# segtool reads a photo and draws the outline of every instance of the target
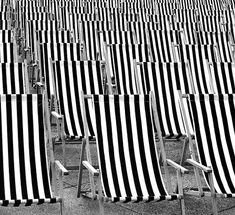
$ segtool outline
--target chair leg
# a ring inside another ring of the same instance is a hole
[[[185,211],[185,204],[184,199],[180,199],[181,215],[185,215],[186,214]]]
[[[99,174],[98,179],[98,188],[99,202],[99,209],[100,215],[104,215],[104,202],[102,190],[101,178],[101,174]]]
[[[183,152],[181,158],[180,165],[184,165],[183,164],[185,160],[186,153],[188,149],[189,145],[189,139],[187,138],[185,138],[183,146]]]
[[[60,209],[61,215],[65,214],[64,213],[64,199],[60,204]]]
[[[215,196],[213,196],[212,199],[212,207],[213,215],[218,215],[217,202],[217,200]]]

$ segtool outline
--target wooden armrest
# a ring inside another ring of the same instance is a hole
[[[173,161],[169,159],[166,160],[168,164],[176,169],[181,171],[181,173],[188,173],[189,171],[185,168]]]
[[[55,159],[55,163],[60,170],[64,175],[68,175],[68,170],[62,165],[60,161],[56,160]]]
[[[62,119],[62,115],[59,114],[55,111],[53,111],[52,110],[51,115],[57,119]]]
[[[209,167],[207,167],[203,165],[192,159],[187,159],[186,161],[195,167],[196,167],[202,170],[207,173],[211,173],[212,171],[213,170]]]
[[[97,176],[99,176],[99,171],[94,168],[88,161],[83,161],[82,164],[87,168],[90,173],[92,173],[92,175]]]
[[[40,82],[36,82],[35,85],[35,86],[39,86],[40,87],[44,86],[44,84]]]

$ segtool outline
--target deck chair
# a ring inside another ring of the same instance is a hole
[[[113,24],[112,29],[114,31],[128,31],[128,23],[126,19],[126,16],[121,14],[118,8],[113,8],[111,14],[111,16],[112,26]]]
[[[202,31],[211,32],[221,32],[221,27],[222,29],[220,17],[216,16],[210,16],[206,15],[204,16],[200,16],[200,20],[198,21],[200,21],[201,29]]]
[[[38,47],[39,53],[39,63],[40,75],[39,80],[42,85],[44,83],[43,79],[44,77],[48,96],[48,99],[51,99],[51,95],[55,94],[54,89],[54,80],[53,78],[50,59],[53,61],[59,60],[64,61],[74,61],[83,59],[81,51],[81,48],[79,43],[43,43],[39,45],[39,49]]]
[[[182,99],[186,97],[190,106],[190,109],[193,120],[195,136],[195,141],[197,152],[194,149],[192,140],[189,141],[190,145],[191,159],[186,160],[197,169],[202,170],[205,181],[209,188],[209,191],[203,190],[198,173],[195,172],[198,187],[198,191],[189,191],[189,194],[197,194],[200,196],[210,196],[212,199],[212,206],[213,214],[218,214],[216,203],[217,197],[223,197],[228,198],[235,197],[234,178],[234,146],[233,142],[234,138],[234,126],[235,95],[233,94],[199,94],[195,95],[191,94],[192,95],[182,95]],[[196,155],[200,158],[196,160]]]
[[[158,23],[148,22],[128,22],[128,29],[131,31],[135,32],[136,38],[138,44],[148,44],[148,37],[146,31],[146,29],[151,30],[158,30]]]
[[[61,214],[63,210],[63,197],[62,193],[58,194],[54,188],[53,193],[49,175],[49,164],[50,164],[52,172],[52,185],[56,186],[56,174],[55,170],[58,169],[60,173],[59,183],[61,188],[63,189],[63,184],[62,180],[63,174],[68,172],[66,171],[59,161],[54,160],[52,149],[52,143],[48,118],[49,116],[46,107],[44,97],[42,94],[38,95],[18,95],[0,95],[0,127],[5,129],[0,131],[1,136],[0,145],[0,158],[1,162],[0,166],[1,172],[0,180],[1,180],[0,188],[1,192],[0,197],[0,206],[17,206],[22,205],[29,206],[33,204],[52,203],[61,203]],[[49,162],[47,158],[47,142],[50,149],[50,153]],[[49,132],[47,136],[46,131]]]
[[[151,50],[153,54],[153,61],[156,62],[174,62],[173,44],[182,44],[184,40],[184,32],[180,31],[174,31],[156,30],[149,30],[148,32],[149,40],[148,44],[150,44]]]
[[[84,157],[85,146],[89,152],[89,139],[83,140],[81,164],[87,168],[92,175],[98,177],[98,194],[91,185],[92,193],[85,195],[94,198],[99,198],[100,214],[104,214],[103,202],[107,201],[115,203],[119,202],[124,203],[146,201],[144,202],[167,200],[180,199],[181,203],[181,208],[182,214],[185,214],[181,177],[182,173],[188,171],[172,161],[165,159],[165,162],[176,167],[178,173],[179,193],[175,194],[170,194],[164,184],[157,155],[153,129],[154,118],[152,116],[152,109],[151,105],[152,99],[151,95],[93,95],[92,97],[84,96],[84,98],[92,98],[94,109],[94,118],[97,138],[97,142],[96,140],[99,165],[99,170],[95,169],[89,161],[89,155],[86,160]],[[78,198],[81,194],[81,188],[83,168],[80,168],[78,186]]]
[[[81,43],[84,43],[84,46],[86,58],[84,59],[89,60],[99,60],[100,56],[99,55],[100,48],[99,45],[98,36],[97,38],[98,31],[102,31],[111,30],[112,26],[110,21],[80,21],[78,25],[78,31],[79,39]]]
[[[11,22],[7,20],[0,20],[0,29],[3,30],[11,30]]]
[[[54,103],[55,109],[58,114],[63,115],[63,122],[59,122],[57,131],[59,136],[62,140],[63,148],[63,164],[70,169],[72,168],[67,165],[67,161],[65,151],[65,140],[76,143],[80,141],[85,135],[84,129],[84,125],[82,121],[82,108],[79,94],[80,90],[84,90],[87,94],[94,93],[98,93],[103,94],[103,76],[104,72],[103,63],[99,61],[57,61],[53,63],[54,71],[55,83],[55,94]],[[85,103],[86,107],[86,113],[88,118],[89,126],[89,135],[90,139],[94,139],[95,137],[93,125],[91,120],[89,117],[91,107],[91,103]]]
[[[216,46],[212,45],[180,45],[178,46],[177,46],[175,54],[177,63],[178,62],[189,62],[192,76],[192,79],[194,83],[195,93],[213,93],[213,91],[209,74],[208,62],[220,62],[220,56]]]
[[[28,79],[27,75],[28,75],[27,71],[27,67],[26,63],[1,63],[0,66],[0,78],[1,82],[0,87],[0,94],[25,94],[29,93]]]
[[[0,63],[13,63],[18,62],[17,51],[17,47],[15,43],[0,43]]]
[[[103,32],[98,32],[98,36],[100,51],[101,60],[104,60],[105,58],[105,50],[103,49],[104,45],[104,43],[109,44],[123,44],[127,45],[136,44],[137,41],[136,38],[135,32],[127,31],[101,31]]]
[[[137,92],[137,88],[135,80],[135,77],[134,60],[138,61],[152,61],[152,55],[150,49],[151,48],[147,45],[139,44],[141,45],[124,45],[120,44],[122,45],[106,45],[106,59],[105,57],[108,67],[108,72],[110,73],[110,77],[113,77],[114,86],[113,92],[120,94],[136,94]]]
[[[207,45],[211,45],[216,44],[221,58],[221,62],[231,62],[233,61],[232,57],[231,48],[233,48],[229,45],[234,44],[234,41],[231,36],[229,32],[204,32],[200,31],[202,32],[198,32],[195,34],[198,38],[197,37],[198,44]]]
[[[222,62],[220,63],[209,63],[209,65],[210,71],[209,69],[211,79],[211,83],[213,90],[214,93],[217,94],[231,94],[235,93],[235,73],[234,75],[235,68],[235,64],[233,63]]]
[[[178,90],[182,90],[184,92],[194,92],[194,86],[193,88],[192,78],[190,74],[190,68],[188,63],[163,63],[137,62],[135,68],[136,66],[136,75],[138,91],[139,94],[145,94],[150,91],[154,92],[155,99],[157,112],[159,113],[159,121],[161,129],[162,137],[166,139],[177,139],[184,138],[186,135],[185,125],[184,125],[182,116],[181,109],[178,103]],[[190,131],[192,131],[192,126],[188,125],[191,127]],[[189,115],[189,113],[186,114]]]

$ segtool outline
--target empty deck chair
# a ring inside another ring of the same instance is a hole
[[[0,43],[0,63],[11,63],[18,62],[17,51],[17,47],[15,43]]]
[[[155,146],[155,141],[153,127],[154,119],[152,116],[152,105],[151,107],[152,97],[149,95],[93,95],[92,98],[94,109],[94,117],[97,139],[96,141],[99,165],[99,170],[96,170],[89,161],[89,155],[86,161],[84,157],[85,146],[90,144],[88,140],[83,141],[81,162],[90,172],[93,172],[93,176],[98,176],[98,195],[95,189],[92,189],[91,198],[98,196],[100,208],[100,214],[104,214],[103,201],[107,201],[115,203],[119,202],[124,203],[130,202],[171,200],[176,199],[180,199],[181,203],[182,214],[185,214],[184,203],[182,189],[181,179],[178,177],[179,189],[179,193],[171,194],[166,189],[162,176]],[[176,167],[180,177],[182,173],[188,171],[170,160],[165,159],[165,163],[172,164]],[[80,168],[78,186],[78,198],[81,194],[82,173],[83,168]],[[167,173],[167,168],[165,164],[166,171]]]
[[[220,58],[221,62],[232,62],[233,58],[232,60],[231,46],[229,45],[234,44],[234,39],[233,41],[231,34],[230,36],[230,32],[202,32],[202,31],[196,33],[197,39],[198,44],[205,45],[217,45],[218,51],[220,55],[221,59]]]
[[[49,163],[47,160],[47,142],[51,150],[52,148],[51,134],[46,135],[46,131],[49,132],[48,111],[46,114],[46,106],[44,102],[44,97],[42,94],[38,95],[25,95],[0,95],[0,126],[1,128],[0,133],[1,137],[0,140],[0,164],[1,174],[0,178],[1,182],[0,187],[1,192],[0,197],[0,206],[17,206],[22,205],[29,206],[33,204],[52,203],[60,203],[63,207],[63,195],[57,197],[56,190],[52,192],[52,188],[49,177],[49,164],[52,169],[53,186],[55,186],[56,181],[55,168],[56,166],[60,171],[61,177],[59,182],[62,186],[62,177],[65,172],[67,172],[62,166],[59,161],[54,161],[53,152],[50,151]]]
[[[151,48],[147,45],[139,44],[141,45],[124,45],[120,44],[122,45],[107,45],[106,48],[106,61],[108,65],[108,69],[110,74],[110,77],[113,77],[115,81],[115,87],[114,92],[120,94],[136,94],[137,92],[137,88],[136,84],[135,79],[134,60],[144,62],[148,61],[152,61],[152,55],[150,49]]]
[[[148,44],[150,45],[153,55],[153,61],[156,62],[174,62],[173,44],[182,44],[182,43],[184,40],[184,33],[180,31],[175,31],[155,30],[149,30],[148,33],[149,37],[149,41]]]
[[[112,26],[111,27],[111,22],[107,21],[80,21],[78,25],[78,32],[79,38],[81,43],[84,43],[85,54],[86,56],[86,60],[98,60],[99,58],[99,53],[100,49],[97,35],[98,31],[102,31],[111,30]]]
[[[211,87],[210,83],[211,83],[208,69],[208,63],[206,62],[220,62],[220,56],[218,51],[217,50],[216,46],[212,45],[179,45],[175,53],[176,55],[176,61],[179,62],[189,62],[192,76],[192,79],[194,83],[195,93],[213,93],[213,89]]]
[[[0,89],[0,94],[25,94],[29,92],[27,75],[27,67],[25,63],[1,63],[0,66],[0,82],[1,80]]]
[[[201,196],[205,195],[212,197],[212,206],[213,214],[218,214],[216,203],[216,198],[220,196],[228,198],[235,197],[235,191],[234,184],[235,178],[234,173],[235,165],[234,161],[235,157],[234,150],[234,145],[235,133],[234,126],[235,94],[204,94],[194,95],[181,95],[187,98],[189,103],[194,126],[195,140],[197,148],[197,152],[194,151],[192,140],[189,141],[191,149],[191,158],[187,161],[203,172],[203,175],[206,182],[210,189],[209,191],[204,191],[202,188],[199,175],[196,172],[198,187],[198,191],[192,191],[189,193],[196,193]],[[199,157],[199,162],[195,158],[197,154]]]
[[[54,89],[54,80],[53,78],[51,64],[50,59],[54,61],[58,60],[65,61],[73,61],[80,60],[82,59],[81,48],[79,43],[41,43],[43,44],[39,44],[39,60],[40,78],[40,82],[43,83],[42,77],[43,78],[44,76],[48,97],[50,100],[51,96],[51,95],[55,94]]]
[[[56,91],[54,104],[58,113],[64,116],[64,130],[62,134],[59,134],[62,139],[63,143],[64,153],[63,155],[65,167],[66,165],[66,159],[64,141],[65,141],[64,136],[70,139],[75,139],[75,141],[81,140],[85,134],[84,129],[84,125],[82,121],[82,108],[79,94],[80,90],[82,90],[89,94],[96,93],[103,94],[103,72],[104,72],[102,67],[103,63],[99,61],[56,61],[53,66],[54,66],[55,86]],[[86,113],[88,120],[89,136],[91,139],[95,137],[94,130],[93,126],[89,117],[90,115],[91,104],[85,103],[86,107]],[[56,105],[58,101],[59,106]]]
[[[178,103],[178,90],[182,90],[182,92],[194,92],[194,90],[190,75],[190,71],[188,63],[156,63],[144,62],[138,63],[137,61],[136,70],[136,74],[138,90],[138,94],[145,94],[152,90],[156,98],[155,104],[157,111],[159,114],[159,119],[162,135],[164,138],[171,139],[177,139],[186,136],[185,126],[184,125],[182,116],[181,109]]]
[[[103,32],[98,32],[98,36],[100,51],[100,55],[102,60],[106,59],[105,58],[105,53],[103,47],[104,47],[104,43],[109,44],[123,44],[127,45],[136,44],[137,42],[135,32],[127,31],[101,31]]]
[[[213,87],[213,92],[217,94],[231,94],[235,93],[235,72],[234,74],[235,69],[235,65],[234,63],[230,63],[222,62],[220,63],[209,63],[211,81],[212,89]]]

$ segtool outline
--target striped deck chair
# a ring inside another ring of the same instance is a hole
[[[99,61],[56,61],[52,64],[54,64],[55,83],[56,94],[54,103],[56,108],[57,102],[58,101],[59,106],[56,111],[56,112],[64,116],[64,131],[59,131],[61,130],[58,126],[58,132],[64,132],[61,134],[59,134],[62,140],[64,150],[63,151],[63,157],[64,165],[67,166],[67,163],[65,151],[65,140],[64,135],[72,141],[73,139],[76,141],[81,140],[85,134],[84,129],[84,125],[82,121],[82,108],[80,100],[79,92],[82,90],[89,94],[100,93],[98,94],[103,94],[103,74],[104,72],[102,67],[103,63]],[[93,125],[90,116],[91,103],[85,102],[86,110],[86,115],[88,119],[89,136],[92,140],[95,137]]]
[[[88,138],[83,143],[81,164],[87,168],[91,172],[93,172],[93,176],[98,176],[98,194],[96,194],[95,189],[92,188],[92,194],[88,197],[96,198],[98,195],[100,210],[100,214],[104,214],[103,201],[127,203],[127,202],[154,201],[180,199],[181,204],[182,214],[185,214],[181,177],[181,174],[188,171],[172,161],[165,159],[165,162],[171,164],[176,167],[180,177],[177,181],[179,185],[179,193],[171,194],[168,192],[164,183],[156,150],[153,128],[154,119],[152,117],[152,111],[151,107],[152,97],[149,95],[94,95],[92,98],[94,109],[94,119],[96,126],[97,142],[96,140],[99,165],[99,170],[96,170],[90,163],[89,158],[84,159],[85,146],[89,144]],[[78,186],[78,198],[81,194],[80,185],[82,181],[82,168],[80,168]]]
[[[182,44],[184,41],[184,32],[180,31],[175,31],[155,30],[149,30],[148,32],[149,40],[148,44],[150,44],[153,56],[153,61],[156,62],[174,62],[174,55],[173,48],[173,44]]]
[[[197,152],[193,149],[192,140],[189,141],[191,149],[192,157],[186,161],[203,171],[203,175],[206,182],[210,189],[209,192],[203,190],[200,182],[200,178],[197,173],[198,191],[192,191],[189,193],[196,193],[203,197],[203,195],[212,197],[212,206],[213,214],[218,214],[216,203],[216,197],[224,197],[228,198],[235,197],[234,181],[235,181],[234,175],[235,163],[233,162],[235,158],[233,142],[235,138],[234,124],[235,96],[234,94],[199,94],[195,95],[191,94],[192,95],[181,95],[187,98],[190,105],[191,114],[193,119],[195,136],[195,140],[197,148]],[[198,162],[195,158],[197,153],[200,160]]]
[[[113,24],[112,29],[114,31],[128,31],[128,23],[126,19],[126,16],[121,14],[119,11],[113,10],[115,9],[117,8],[115,8],[113,9],[112,8],[111,16],[112,26]]]
[[[213,90],[214,93],[219,94],[231,94],[235,93],[235,73],[234,75],[235,68],[235,64],[233,63],[222,62],[220,63],[209,63],[210,73]]]
[[[55,95],[54,86],[54,80],[51,65],[50,59],[53,61],[59,61],[57,60],[64,61],[77,61],[82,59],[81,54],[80,44],[78,43],[57,43],[59,44],[53,43],[41,43],[43,44],[39,44],[39,58],[40,78],[40,82],[43,83],[42,77],[44,77],[47,91],[48,98],[51,99],[51,95]]]
[[[30,21],[33,20],[42,20],[46,21],[51,20],[52,22],[53,18],[53,14],[46,12],[36,12],[28,11],[30,12],[24,12],[23,15],[24,16],[26,17],[24,18]]]
[[[200,21],[201,29],[202,31],[211,32],[221,32],[221,27],[222,29],[220,17],[214,16],[208,16],[204,15],[206,16],[200,16],[200,20],[198,21]]]
[[[7,20],[0,20],[0,29],[3,30],[11,30],[11,22]]]
[[[24,94],[29,92],[27,76],[27,67],[25,63],[0,63],[0,78],[1,82],[0,87],[0,94]]]
[[[136,73],[138,92],[140,94],[145,94],[152,90],[156,98],[156,103],[155,105],[158,113],[162,136],[167,139],[178,139],[186,136],[185,125],[184,125],[182,116],[181,109],[178,102],[178,90],[181,90],[183,92],[194,92],[192,81],[190,75],[190,71],[188,63],[156,63],[144,62],[138,63],[137,61],[136,69]],[[192,132],[192,126],[190,125]]]
[[[114,82],[115,86],[113,90],[112,91],[119,94],[136,94],[137,92],[137,88],[135,80],[134,61],[135,60],[139,62],[140,61],[150,61],[152,60],[151,56],[152,56],[150,49],[151,48],[147,45],[139,44],[141,45],[134,44],[136,45],[124,45],[120,44],[122,45],[107,45],[106,50],[106,61],[108,65],[108,69],[110,74],[110,77],[113,77],[115,81]]]
[[[230,44],[234,44],[234,40],[232,38],[230,33],[228,32],[205,32],[201,31],[196,33],[198,44],[207,45],[217,45],[218,51],[220,53],[221,61],[224,62],[232,62],[232,56]]]
[[[0,30],[0,43],[9,43],[13,42],[13,35],[11,30]]]
[[[137,42],[135,32],[127,31],[101,31],[103,32],[98,32],[98,37],[100,49],[100,55],[102,60],[105,59],[105,53],[103,47],[104,47],[104,43],[109,44],[121,44],[125,45],[136,44]]]
[[[128,22],[128,29],[133,32],[135,32],[136,38],[138,44],[148,44],[148,38],[146,30],[158,30],[159,28],[158,24],[157,23],[149,22]]]
[[[17,48],[16,44],[12,43],[0,43],[0,63],[13,63],[18,61],[17,52]]]
[[[172,21],[173,19],[166,15],[165,16],[161,15],[148,15],[148,21],[150,22],[154,22],[158,24],[159,28],[158,30],[169,30],[169,23],[170,23],[174,22]]]
[[[88,60],[97,60],[99,59],[99,55],[100,49],[97,35],[98,31],[107,31],[111,30],[112,26],[111,27],[111,22],[107,21],[81,21],[78,26],[79,36],[79,38],[82,43],[84,42],[84,49],[87,61]]]
[[[49,177],[49,164],[51,165],[52,169],[52,175],[54,186],[56,181],[55,174],[55,166],[59,168],[61,176],[67,172],[62,166],[59,161],[54,161],[53,152],[50,152],[49,163],[47,159],[47,141],[52,146],[51,135],[46,135],[46,129],[45,125],[49,126],[51,125],[45,123],[47,115],[45,109],[44,97],[42,94],[38,95],[13,95],[0,95],[0,128],[1,126],[0,135],[1,135],[0,142],[0,172],[1,170],[0,178],[1,182],[0,187],[1,192],[0,197],[0,206],[18,206],[22,205],[29,206],[33,204],[52,203],[60,203],[62,207],[63,205],[62,193],[60,198],[52,193],[52,188]],[[62,186],[62,176],[59,182]]]
[[[213,45],[180,45],[179,47],[178,45],[178,49],[176,52],[176,56],[177,62],[189,62],[192,76],[192,78],[194,85],[194,92],[197,93],[213,93],[213,89],[211,87],[210,82],[211,84],[209,73],[208,63],[206,62],[220,62],[220,57],[218,52],[216,52],[216,47]]]

